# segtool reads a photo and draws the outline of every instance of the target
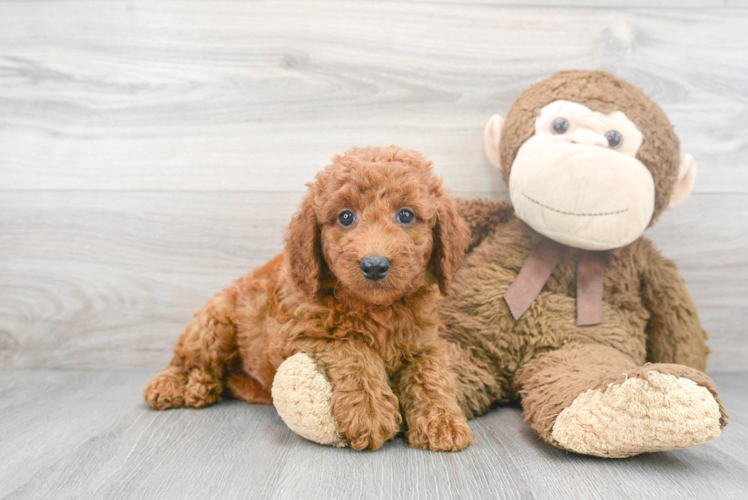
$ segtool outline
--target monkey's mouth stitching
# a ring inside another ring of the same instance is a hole
[[[567,215],[578,216],[602,216],[618,214],[623,213],[628,211],[628,208],[623,210],[607,212],[595,213],[576,213],[559,210],[544,204],[530,197],[523,192],[523,196],[532,202],[542,207],[555,212]]]

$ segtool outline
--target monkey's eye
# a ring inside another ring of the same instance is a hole
[[[351,210],[344,210],[339,214],[338,219],[339,223],[343,226],[347,227],[352,225],[355,221],[355,216]]]
[[[569,128],[569,122],[566,118],[560,117],[555,119],[552,126],[555,133],[559,134],[563,134],[567,132]]]
[[[415,218],[415,216],[413,212],[407,209],[401,209],[397,215],[397,219],[401,224],[406,225],[411,224]]]
[[[622,139],[621,134],[615,130],[611,130],[607,132],[606,131],[605,136],[608,142],[610,148],[615,148],[620,144]]]

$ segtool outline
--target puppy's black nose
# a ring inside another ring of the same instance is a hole
[[[390,264],[389,260],[383,257],[374,255],[376,256],[365,257],[365,258],[361,260],[360,267],[365,278],[374,281],[380,280],[386,276],[390,268]]]

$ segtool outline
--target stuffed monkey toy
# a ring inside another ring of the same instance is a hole
[[[719,436],[728,418],[712,380],[704,373],[708,351],[698,315],[674,263],[662,256],[642,234],[664,210],[676,207],[688,197],[695,179],[695,165],[690,155],[680,156],[679,141],[662,109],[636,87],[608,73],[596,71],[563,71],[530,87],[517,99],[506,117],[492,116],[485,129],[486,154],[507,181],[512,204],[465,199],[459,203],[461,214],[471,228],[472,242],[452,285],[451,295],[441,303],[442,336],[448,341],[459,403],[468,418],[484,413],[494,405],[520,398],[525,419],[542,439],[561,449],[603,457],[620,457],[692,446]],[[329,385],[324,374],[306,354],[300,353],[283,362],[274,381],[273,398],[280,415],[293,431],[322,444],[345,445],[330,414]]]

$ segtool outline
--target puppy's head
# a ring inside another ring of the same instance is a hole
[[[457,213],[453,202],[440,180],[432,175],[431,164],[418,153],[394,147],[386,148],[355,148],[337,157],[309,185],[309,191],[292,220],[286,239],[293,281],[299,289],[313,297],[325,289],[342,285],[355,299],[372,304],[387,305],[433,282],[438,282],[441,293],[446,295],[469,239],[468,229]]]

